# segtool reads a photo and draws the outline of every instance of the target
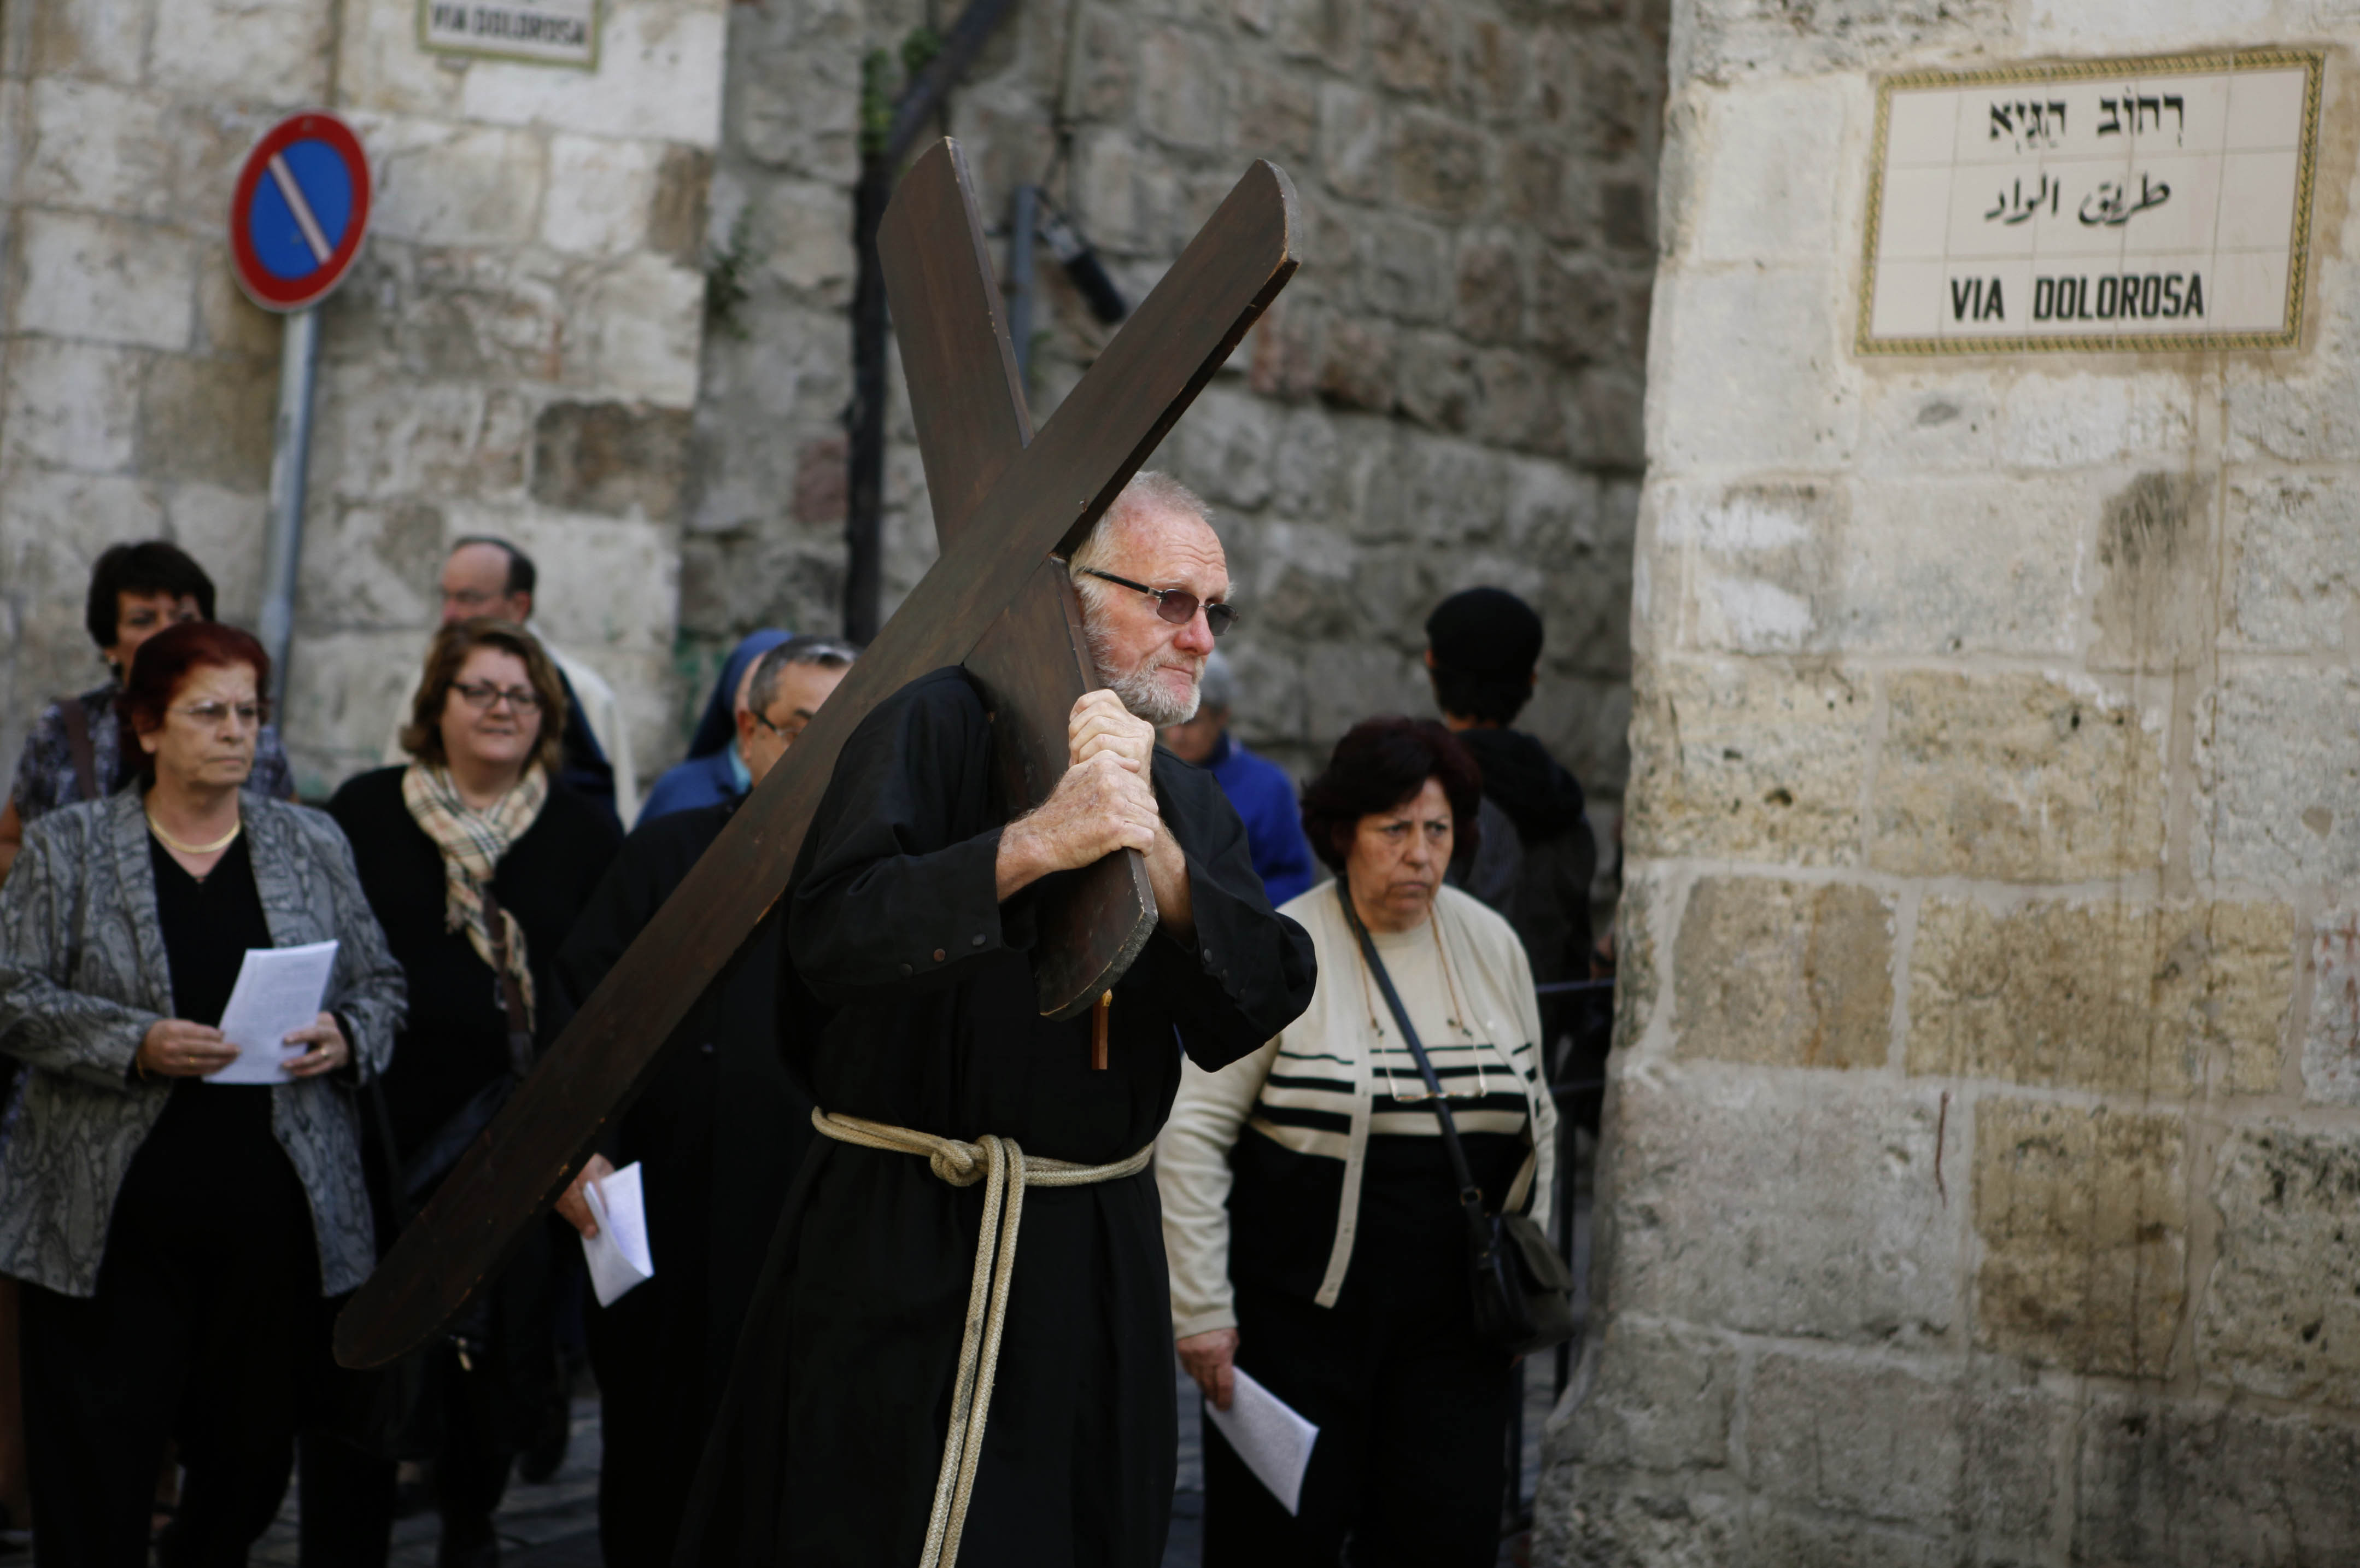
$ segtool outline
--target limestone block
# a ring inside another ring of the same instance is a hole
[[[195,242],[184,235],[110,218],[25,210],[18,218],[22,284],[16,292],[13,319],[16,330],[147,347],[178,350],[188,346],[192,322],[192,271]]]
[[[375,0],[339,0],[337,7],[340,38],[336,84],[342,106],[364,115],[406,115],[449,121],[462,117],[460,106],[470,61],[418,48],[418,18],[414,5],[379,4]]]
[[[2108,499],[2102,514],[2097,556],[2103,576],[2093,609],[2103,635],[2089,655],[2091,668],[2164,672],[2192,667],[2214,641],[2215,557],[2211,523],[2212,488],[2211,479],[2176,472],[2148,471]]]
[[[1278,432],[1261,402],[1226,386],[1207,388],[1174,432],[1169,470],[1218,508],[1260,508],[1272,495],[1272,452]]]
[[[541,231],[541,242],[559,251],[586,256],[616,256],[638,247],[646,236],[647,213],[656,193],[656,173],[663,149],[652,143],[561,135],[551,137],[548,153],[548,182]]]
[[[1750,1552],[1744,1561],[1760,1568],[1951,1568],[1960,1561],[1955,1544],[1945,1534],[1928,1535],[1919,1532],[1928,1525],[1939,1530],[1939,1520],[1915,1521],[1921,1529],[1864,1523],[1854,1518],[1768,1507],[1758,1509],[1750,1520]]]
[[[32,131],[20,177],[19,199],[46,206],[75,208],[126,217],[160,217],[170,205],[173,149],[166,130],[165,105],[153,95],[69,78],[49,78],[32,82],[27,96]]]
[[[1961,1486],[1964,1456],[1959,1392],[1949,1381],[1898,1365],[1872,1365],[1768,1353],[1754,1364],[1747,1392],[1746,1452],[1753,1484],[1772,1497],[1851,1516],[1897,1521],[1940,1521],[1950,1512]]]
[[[2360,912],[2340,907],[2324,911],[2315,919],[2311,934],[2311,961],[2315,978],[2311,1017],[2302,1047],[2301,1069],[2305,1100],[2318,1103],[2360,1106]]]
[[[134,352],[69,341],[27,337],[14,344],[6,361],[5,403],[0,403],[0,460],[12,467],[27,461],[94,473],[127,468],[133,456],[143,356]]]
[[[1437,323],[1447,314],[1451,295],[1448,237],[1443,229],[1416,220],[1382,217],[1369,220],[1360,261],[1364,302],[1373,310],[1414,323]]]
[[[2221,1212],[2220,1250],[2197,1315],[2195,1350],[2199,1372],[2206,1381],[2270,1397],[2349,1409],[2360,1406],[2360,1250],[2352,1244],[2360,1225],[2360,1133],[2350,1127],[2312,1130],[2278,1124],[2234,1130],[2219,1160],[2212,1195]]]
[[[1723,273],[1666,273],[1656,287],[1654,331],[1663,345],[1650,350],[1649,410],[1710,408],[1714,418],[1668,422],[1654,412],[1651,457],[1677,467],[1820,466],[1839,461],[1851,448],[1858,419],[1858,397],[1841,366],[1836,307],[1841,301],[1848,336],[1850,304],[1831,272],[1815,268],[1766,267]]]
[[[1743,1499],[1733,1486],[1699,1485],[1692,1475],[1665,1477],[1580,1465],[1563,1465],[1546,1471],[1535,1499],[1533,1562],[1556,1564],[1612,1564],[1620,1568],[1719,1568],[1745,1561],[1748,1533]]]
[[[1732,86],[1709,99],[1707,133],[1714,148],[1690,221],[1696,256],[1703,261],[1755,264],[1763,260],[1816,258],[1847,241],[1836,208],[1838,183],[1833,172],[1843,167],[1846,122],[1857,93],[1843,78],[1820,77],[1799,82],[1778,82]]]
[[[264,554],[268,530],[268,495],[227,489],[204,483],[182,483],[172,486],[164,495],[170,539],[202,564],[217,587],[216,616],[221,620],[251,627],[257,621],[263,592]]]
[[[1560,364],[1577,368],[1597,361],[1621,362],[1633,357],[1644,336],[1644,315],[1633,319],[1633,300],[1619,271],[1587,256],[1545,251],[1536,266],[1531,324],[1531,339]]]
[[[1627,1061],[1641,1046],[1655,1014],[1660,987],[1661,924],[1671,904],[1659,872],[1644,866],[1631,869],[1615,908],[1612,932],[1617,966],[1613,1047]]]
[[[2268,0],[2036,0],[2025,11],[2024,38],[2027,48],[2043,51],[2072,52],[2111,48],[2147,48],[2158,38],[2191,35],[2217,36],[2234,31],[2267,37],[2280,10]]]
[[[1512,120],[1527,104],[1531,63],[1524,31],[1489,16],[1470,15],[1460,28],[1452,97],[1456,108],[1470,116],[1502,122]]]
[[[489,532],[509,537],[533,555],[541,571],[534,617],[552,640],[588,660],[625,695],[625,661],[650,654],[668,661],[677,610],[675,529],[667,523],[533,510],[523,511],[455,504],[446,510],[446,527],[453,535]]]
[[[381,765],[387,738],[399,718],[406,715],[419,678],[427,634],[424,627],[363,630],[329,627],[299,629],[290,649],[280,728],[295,767],[299,792],[308,798],[322,798],[352,775]]]
[[[1318,143],[1320,158],[1329,188],[1338,195],[1359,200],[1378,200],[1383,195],[1387,168],[1383,155],[1385,144],[1384,126],[1376,98],[1369,93],[1343,82],[1323,82],[1318,100]]]
[[[2074,1401],[2028,1377],[2020,1387],[1970,1386],[1961,1401],[1964,1464],[1958,1519],[1981,1550],[1973,1562],[1994,1563],[2040,1561],[2052,1532],[2060,1477],[2068,1470],[2070,1448],[2079,1413]]]
[[[1249,64],[1236,69],[1234,103],[1229,139],[1235,150],[1251,157],[1269,158],[1292,170],[1307,169],[1316,153],[1318,137],[1318,97],[1314,86],[1284,73]]]
[[[2234,644],[2258,649],[2333,652],[2344,648],[2346,625],[2360,597],[2360,477],[2347,472],[2240,474],[2229,482],[2227,530],[2233,554],[2234,608],[2224,632]]]
[[[139,410],[138,444],[141,470],[153,477],[194,480],[251,493],[268,491],[277,400],[278,367],[272,360],[169,355],[156,360],[145,380]]]
[[[347,499],[397,499],[417,495],[461,496],[482,499],[506,489],[520,491],[525,480],[526,455],[530,436],[530,414],[515,394],[446,383],[421,383],[364,368],[323,372],[317,392],[312,470],[313,487]]]
[[[2328,1568],[2345,1560],[2360,1532],[2360,1490],[2351,1481],[2360,1471],[2360,1433],[2350,1421],[2277,1416],[2249,1408],[2189,1404],[2147,1395],[2092,1394],[2078,1457],[2071,1561],[2096,1568],[2220,1568],[2226,1564],[2284,1564],[2290,1568]]]
[[[30,72],[35,77],[68,76],[136,85],[142,80],[147,43],[158,0],[37,0],[30,7]]]
[[[1908,1069],[1915,1072],[2180,1098],[2202,1083],[2207,1051],[2223,1053],[2219,1086],[2234,1092],[2273,1092],[2279,1079],[2284,1023],[2293,986],[2292,912],[2278,903],[2133,905],[2117,902],[2040,902],[1996,913],[1975,901],[1929,897],[1921,909],[1912,960]]]
[[[2086,1374],[2164,1376],[2186,1295],[2186,1133],[2178,1116],[1984,1097],[1976,1104],[1972,1215],[1983,1255],[1976,1276],[1975,1335],[1979,1346]]]
[[[235,282],[226,247],[221,247],[210,257],[200,254],[197,266],[197,312],[202,349],[212,354],[277,358],[282,346],[282,318],[252,304]],[[331,320],[337,314],[339,306],[326,307]]]
[[[2022,468],[2059,469],[2154,456],[2159,467],[2183,464],[2194,432],[2194,392],[2183,377],[2163,373],[2140,375],[2045,374],[2033,368],[2013,378],[1999,406],[1998,432],[2003,462]]]
[[[2294,363],[2244,366],[2224,376],[2223,394],[2227,426],[2222,457],[2231,464],[2250,464],[2273,457],[2293,462],[2342,462],[2349,459],[2360,436],[2360,315],[2337,302],[2351,299],[2360,270],[2352,261],[2322,256],[2315,261],[2311,292],[2319,323],[2316,350]]]
[[[647,247],[683,264],[702,267],[706,254],[714,155],[706,149],[672,146],[662,148],[646,219]]]
[[[1138,108],[1140,126],[1148,134],[1175,146],[1207,149],[1220,146],[1226,112],[1223,89],[1226,73],[1209,39],[1170,27],[1149,29],[1140,42]]]
[[[489,126],[439,127],[424,122],[401,120],[366,127],[377,183],[371,216],[372,240],[410,240],[422,245],[514,248],[528,243],[536,233],[546,181],[542,139],[528,133]],[[510,66],[508,70],[548,69]]]
[[[1930,1091],[1897,1097],[1891,1089],[1837,1075],[1783,1084],[1764,1076],[1628,1064],[1616,1080],[1605,1150],[1614,1252],[1611,1308],[1743,1332],[1869,1343],[1948,1334],[1954,1318],[1961,1239],[1933,1180],[1939,1105]]]
[[[1359,720],[1379,714],[1396,713],[1419,707],[1425,698],[1422,668],[1408,655],[1365,645],[1315,644],[1306,651],[1304,663],[1307,733],[1317,738],[1339,737]]]
[[[1522,330],[1524,293],[1522,271],[1512,235],[1496,232],[1488,235],[1461,236],[1456,259],[1456,311],[1451,323],[1459,333],[1480,343],[1512,342]]]
[[[325,102],[330,96],[330,59],[335,35],[332,8],[314,0],[169,0],[156,7],[155,33],[148,52],[148,81],[156,87],[180,96],[241,101],[252,104],[290,109]]]
[[[1554,455],[1565,451],[1567,432],[1561,376],[1535,356],[1503,348],[1471,355],[1471,404],[1465,428],[1487,444]]]
[[[602,35],[596,71],[487,60],[471,62],[460,99],[465,119],[489,124],[540,126],[610,137],[624,126],[633,137],[710,148],[719,142],[727,16],[720,0],[601,0]]]
[[[2087,684],[2048,674],[1970,675],[1908,670],[1887,678],[1888,728],[1878,765],[1871,864],[1897,873],[2027,881],[2080,881],[2141,872],[2156,867],[2162,850],[2162,718]]]
[[[335,502],[312,508],[299,568],[297,604],[299,630],[322,635],[341,630],[401,630],[415,633],[422,651],[425,628],[432,627],[439,614],[438,573],[455,532],[448,528],[442,509],[428,501],[406,499],[382,502]],[[409,659],[415,675],[416,654]]]
[[[1482,133],[1452,117],[1426,110],[1410,110],[1396,121],[1393,156],[1396,192],[1406,205],[1443,216],[1464,217],[1484,207],[1489,192],[1489,141]]]
[[[783,181],[777,189],[777,199],[758,214],[756,225],[766,270],[791,288],[815,296],[819,302],[848,304],[858,264],[851,236],[850,199],[846,192],[822,184]]]
[[[47,594],[79,608],[86,588],[89,572],[98,554],[112,544],[161,536],[165,531],[163,510],[152,486],[129,477],[86,475],[12,466],[0,473],[0,580],[11,584],[12,597],[35,585]],[[77,681],[89,674],[81,666],[80,634],[66,637],[63,646],[73,651]],[[80,609],[75,608],[71,624],[80,625]]]
[[[1801,76],[1835,70],[1888,68],[1901,60],[1957,59],[1973,52],[1979,45],[1994,50],[2017,49],[2012,7],[2004,0],[1833,0],[1814,7],[1810,27],[1797,28],[1791,11],[1776,0],[1701,0],[1686,10],[1687,28],[1670,65],[1674,81],[1691,76],[1723,78],[1776,74]]]
[[[1358,70],[1363,17],[1359,6],[1334,4],[1332,0],[1270,0],[1271,22],[1270,34],[1280,51],[1289,58],[1313,60],[1334,67]]]
[[[536,421],[530,492],[535,500],[557,510],[669,521],[677,518],[687,477],[691,420],[687,411],[606,402],[563,401],[543,406]]]
[[[2201,707],[2195,729],[2199,796],[2193,860],[2199,876],[2267,883],[2350,881],[2360,876],[2360,809],[2352,799],[2350,782],[2360,771],[2360,677],[2346,671],[2275,663],[2227,673]]]
[[[1428,331],[1404,334],[1402,340],[1398,404],[1404,416],[1430,429],[1464,433],[1470,428],[1479,400],[1474,353],[1452,334]],[[1533,416],[1528,411],[1524,417],[1528,423]]]
[[[1450,67],[1449,14],[1418,0],[1369,0],[1366,22],[1372,71],[1380,83],[1395,91],[1424,95],[1439,92],[1446,85]]]
[[[755,165],[849,186],[858,177],[858,48],[823,37],[793,39],[792,47],[759,51],[732,50],[738,57],[725,99],[733,147]],[[1107,56],[1093,49],[1084,102],[1092,104],[1101,90]],[[1127,80],[1117,104],[1096,104],[1092,115],[1109,115],[1130,99]],[[1099,38],[1109,24],[1091,12],[1091,38]]]
[[[586,367],[569,355],[568,381],[617,396],[677,408],[692,408],[696,399],[705,287],[703,273],[643,252],[625,259],[601,278],[591,292],[581,334],[592,351]]]
[[[1821,595],[1835,601],[1822,622],[1826,646],[1851,650],[1950,654],[1964,652],[2070,655],[2079,645],[2085,520],[2092,504],[2081,485],[2056,478],[2020,480],[1985,475],[1972,477],[1859,480],[1847,492],[1848,506],[1826,518],[1841,534],[1821,546]]]
[[[1498,162],[1501,215],[1521,231],[1557,243],[1578,244],[1596,236],[1589,210],[1592,170],[1569,159],[1560,133],[1510,136],[1502,143]]]
[[[1726,1342],[1677,1326],[1635,1319],[1626,1314],[1609,1321],[1601,1343],[1596,1379],[1562,1425],[1553,1422],[1546,1442],[1550,1461],[1666,1472],[1723,1467],[1729,1464],[1729,1433],[1738,1379],[1736,1356]]]
[[[1323,341],[1317,386],[1322,396],[1334,405],[1382,413],[1391,411],[1396,395],[1395,342],[1391,330],[1340,318],[1331,323]]]
[[[1894,901],[1861,885],[1792,883],[1758,878],[1707,877],[1691,890],[1675,950],[1675,1029],[1677,1055],[1775,1066],[1872,1069],[1884,1066],[1892,1032]]]
[[[1853,864],[1860,857],[1860,793],[1868,765],[1869,690],[1866,677],[1837,669],[1796,670],[1745,660],[1708,663],[1658,662],[1642,669],[1634,693],[1633,796],[1626,830],[1629,852],[1637,857],[1701,856],[1817,864]]]
[[[1987,378],[1953,372],[1929,372],[1886,362],[1862,383],[1862,413],[1856,466],[1860,473],[1917,481],[1935,474],[1989,474],[2000,468],[1998,429],[2000,392]]]

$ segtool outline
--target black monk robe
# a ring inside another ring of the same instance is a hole
[[[787,908],[792,972],[813,995],[785,1002],[789,1063],[824,1109],[967,1140],[996,1133],[1032,1154],[1093,1165],[1119,1160],[1153,1141],[1175,1100],[1183,1050],[1212,1069],[1253,1052],[1308,1005],[1316,972],[1308,936],[1271,907],[1251,862],[1243,827],[1211,776],[1158,751],[1152,775],[1166,824],[1186,855],[1196,929],[1193,944],[1159,931],[1114,990],[1108,1070],[1089,1068],[1089,1021],[1042,1019],[1028,951],[1035,940],[1033,889],[999,904],[994,866],[1005,811],[994,799],[990,721],[971,681],[956,667],[920,677],[871,712],[847,743],[804,844]],[[818,1140],[783,1210],[677,1563],[914,1568],[939,1472],[985,1189],[941,1182],[923,1158]],[[1175,1417],[1166,1268],[1153,1174],[1026,1193],[999,1373],[959,1561],[969,1568],[1153,1568],[1164,1547],[1175,1468]]]
[[[659,1568],[669,1561],[782,1198],[814,1134],[808,1102],[790,1080],[781,1056],[777,1015],[780,921],[760,924],[680,1026],[673,1049],[601,1148],[617,1168],[639,1162],[655,1276],[606,1308],[587,1305],[587,1343],[601,1393],[603,1440],[599,1503],[601,1544],[606,1568]],[[548,1036],[560,1032],[719,834],[738,806],[734,803],[645,820],[628,839],[557,954],[543,1010]]]

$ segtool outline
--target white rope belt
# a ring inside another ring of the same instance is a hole
[[[1084,1186],[1129,1177],[1148,1167],[1153,1144],[1117,1162],[1091,1167],[1024,1154],[1013,1140],[989,1135],[969,1143],[814,1108],[813,1125],[825,1136],[858,1146],[925,1157],[935,1176],[956,1188],[986,1182],[984,1205],[944,1456],[919,1568],[954,1564],[980,1456],[1014,1263],[1024,1188]]]

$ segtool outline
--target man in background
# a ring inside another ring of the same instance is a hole
[[[1443,720],[1474,756],[1484,775],[1477,846],[1456,856],[1448,879],[1506,916],[1524,945],[1536,985],[1591,979],[1592,935],[1590,894],[1597,853],[1579,784],[1532,735],[1509,727],[1534,694],[1543,640],[1543,621],[1528,604],[1505,590],[1480,587],[1452,595],[1427,620],[1426,661]],[[1567,1032],[1569,1011],[1544,998],[1543,1016],[1553,1043]],[[1598,1063],[1552,1061],[1553,1073],[1590,1077]]]
[[[750,660],[733,688],[732,726],[726,744],[705,754],[694,754],[661,775],[648,794],[641,820],[744,798],[761,773],[753,764],[758,751],[772,755],[792,741],[841,681],[858,653],[854,644],[829,637],[782,635]],[[730,685],[730,671],[724,669],[723,685]],[[720,702],[723,693],[717,686],[714,701]]]
[[[586,1237],[597,1232],[583,1190],[619,1167],[639,1162],[650,1251],[662,1261],[652,1277],[606,1307],[588,1309],[588,1344],[603,1402],[599,1523],[606,1568],[666,1568],[782,1198],[814,1135],[809,1101],[789,1081],[778,1045],[777,1005],[783,959],[776,914],[763,922],[697,1003],[649,1086],[557,1206]],[[585,909],[553,965],[551,1027],[563,1028],[722,830],[744,796],[661,815],[654,800]],[[737,740],[752,782],[759,782],[785,752],[857,657],[847,642],[804,636],[773,647],[753,665]]]
[[[1182,760],[1210,771],[1245,825],[1251,861],[1274,907],[1308,890],[1316,877],[1312,854],[1304,835],[1294,784],[1277,764],[1251,751],[1228,730],[1237,689],[1234,674],[1225,656],[1217,650],[1207,656],[1199,688],[1199,706],[1195,718],[1160,731],[1161,742]]]
[[[556,665],[569,696],[561,780],[616,818],[618,826],[627,829],[638,815],[639,793],[628,735],[613,687],[588,663],[559,648],[531,624],[538,573],[532,559],[510,542],[492,536],[467,536],[455,542],[440,576],[442,624],[485,616],[519,625],[531,631]],[[384,752],[388,765],[410,760],[393,739]]]

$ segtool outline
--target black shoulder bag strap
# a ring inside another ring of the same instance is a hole
[[[67,696],[60,704],[71,756],[73,763],[80,799],[85,801],[100,799],[104,793],[98,781],[94,748],[87,714],[79,696]]]
[[[507,1017],[508,1051],[512,1076],[519,1082],[530,1073],[534,1058],[532,1036],[525,1014],[519,987],[513,982],[504,914],[487,882],[479,890],[493,952],[496,987]]]
[[[1459,1200],[1469,1227],[1470,1243],[1477,1258],[1487,1257],[1492,1248],[1492,1228],[1437,1075],[1370,935],[1352,904],[1345,879],[1339,876],[1336,883],[1348,924],[1355,934],[1361,954],[1382,995],[1429,1093],[1459,1192]]]

